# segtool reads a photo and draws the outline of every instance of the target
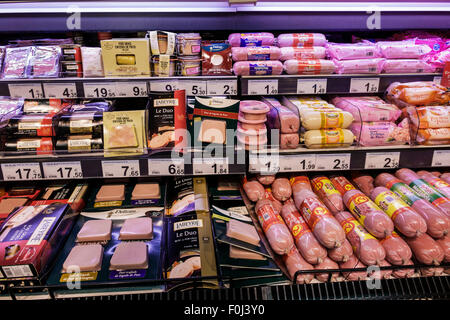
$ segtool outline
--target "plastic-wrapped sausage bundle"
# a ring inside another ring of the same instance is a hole
[[[272,46],[262,46],[260,47],[232,47],[232,57],[234,61],[245,61],[266,60],[279,60],[281,56],[281,52],[280,48]]]
[[[315,264],[321,263],[327,256],[327,252],[317,240],[306,223],[305,221],[297,210],[292,199],[285,202],[281,211],[281,215],[289,228],[294,239],[297,248],[303,257],[308,263]]]
[[[284,201],[288,200],[291,196],[292,195],[292,191],[290,183],[288,179],[286,178],[276,178],[274,182],[272,184],[272,193],[275,198],[276,199],[280,201]]]
[[[271,185],[275,179],[275,175],[264,175],[258,174],[256,177],[257,179],[262,185],[267,186]]]
[[[235,62],[233,66],[233,70],[235,75],[243,76],[254,75],[280,75],[283,70],[283,66],[281,62],[273,60],[267,61],[241,61]]]
[[[306,198],[299,209],[303,217],[320,243],[325,247],[330,249],[340,247],[345,239],[345,235],[344,231],[336,219],[331,214],[329,211],[321,201],[315,197],[311,198]]]
[[[308,110],[304,110],[301,114],[301,118],[302,126],[307,130],[327,129],[336,128],[346,128],[350,126],[354,119],[351,113],[343,111],[337,109],[333,110],[315,110],[312,109]]]
[[[329,43],[327,46],[327,54],[329,58],[339,60],[346,60],[363,59],[376,58],[381,55],[378,53],[375,45],[371,43]]]
[[[417,237],[404,239],[407,243],[411,249],[414,254],[415,258],[420,262],[424,264],[437,266],[443,261],[444,257],[444,252],[442,248],[427,234],[423,234]]]
[[[351,190],[356,190],[356,189],[345,177],[341,176],[333,176],[335,177],[331,177],[330,181],[331,181],[333,185],[336,189],[338,191],[343,195],[347,192]]]
[[[297,208],[300,208],[304,200],[307,198],[315,197],[318,198],[316,194],[312,191],[310,181],[308,177],[306,176],[294,176],[296,177],[291,177],[290,181],[292,190],[293,198],[294,201]]]
[[[450,184],[450,173],[443,173],[440,177],[441,179]]]
[[[305,59],[303,60],[292,59],[284,61],[283,67],[287,74],[296,75],[302,75],[325,74],[330,74],[334,73],[336,68],[334,63],[330,60],[318,59]]]
[[[383,57],[391,59],[418,59],[431,51],[431,49],[429,46],[416,44],[411,41],[380,41],[376,43],[377,49]]]
[[[271,188],[265,188],[264,196],[263,199],[265,199],[270,200],[276,213],[279,214],[280,214],[282,207],[283,206],[281,202],[274,197],[273,193]]]
[[[396,176],[407,184],[414,190],[424,198],[447,214],[448,217],[450,217],[450,199],[446,197],[429,184],[424,180],[419,177],[415,172],[407,168],[403,168],[396,172]]]
[[[314,269],[319,270],[339,269],[339,268],[338,264],[326,256],[325,258],[321,263],[316,265]],[[322,282],[327,282],[329,278],[329,273],[318,273],[320,274],[316,274],[316,279]],[[331,278],[330,281],[332,282],[336,281],[337,277],[339,276],[339,272],[335,272],[331,274]]]
[[[334,261],[337,262],[344,262],[348,260],[353,254],[353,250],[351,244],[347,241],[349,240],[345,239],[341,247],[338,248],[328,249],[328,257]]]
[[[392,175],[387,173],[382,173],[375,178],[375,186],[383,186],[389,189],[395,193],[408,205],[424,218],[427,224],[427,233],[434,238],[440,238],[449,233],[450,227],[450,221],[446,215],[440,210],[431,204],[426,200],[421,198],[419,194],[418,194],[404,183]]]
[[[383,68],[382,72],[387,73],[432,73],[437,69],[433,66],[422,60],[412,59],[386,59]]]
[[[229,35],[228,40],[232,47],[241,47],[264,46],[271,46],[275,39],[273,34],[268,32],[259,32],[255,33],[233,33]]]
[[[365,266],[355,255],[353,255],[345,262],[339,263],[340,268],[343,269],[349,269],[366,268],[366,264]],[[358,272],[342,272],[343,275],[346,280],[351,281],[362,280],[366,280],[368,274],[364,271],[360,271]]]
[[[349,212],[344,211],[336,214],[335,216],[337,220],[340,223],[346,234],[347,238],[351,244],[356,255],[365,265],[379,265],[385,258],[386,253],[384,249],[377,239],[367,232],[364,228]]]
[[[298,251],[294,246],[287,254],[283,255],[283,261],[285,264],[290,276],[292,280],[299,284],[310,283],[314,276],[313,274],[299,274],[295,280],[294,279],[295,273],[300,270],[314,270],[313,266],[304,260]]]
[[[324,35],[319,33],[294,33],[292,34],[280,34],[277,38],[277,42],[279,47],[310,47],[319,46],[324,47],[327,41]]]
[[[311,184],[313,189],[319,196],[322,201],[333,214],[335,214],[343,210],[344,206],[341,194],[334,187],[331,181],[327,177],[323,176],[319,176],[311,180]]]
[[[446,105],[450,100],[450,94],[444,86],[435,83],[431,81],[419,81],[415,82],[403,83],[395,82],[390,84],[386,91],[386,99],[401,108],[407,107],[411,105],[415,106],[432,105]]]
[[[309,59],[324,59],[326,56],[326,49],[323,47],[318,46],[314,47],[284,47],[280,48],[281,52],[281,56],[278,60],[284,61],[294,59],[300,60]]]
[[[396,228],[405,236],[410,237],[418,236],[426,232],[427,228],[426,221],[395,194],[391,191],[384,187],[376,187],[371,193],[370,197],[392,220]]]
[[[441,248],[443,249],[444,253],[444,261],[446,262],[450,262],[450,236],[446,236],[440,239],[436,239],[436,241]]]
[[[428,183],[432,186],[438,191],[448,198],[450,198],[450,184],[449,184],[445,181],[437,177],[433,174],[427,171],[417,171],[417,175]]]
[[[265,191],[263,186],[256,180],[250,180],[250,181],[245,177],[243,181],[243,188],[247,196],[251,201],[255,202],[261,199],[263,199]]]
[[[361,175],[354,176],[352,180],[363,193],[369,196],[374,188],[374,180],[372,176],[359,174]]]
[[[386,253],[386,260],[394,265],[403,265],[407,263],[411,259],[412,255],[412,251],[404,240],[394,231],[392,234],[379,241],[384,248]]]
[[[366,229],[373,235],[378,238],[383,238],[392,233],[394,229],[394,225],[392,221],[381,209],[359,190],[350,190],[343,195],[343,200],[349,210]]]
[[[279,214],[276,213],[271,201],[266,199],[262,199],[257,202],[255,208],[257,215],[258,219],[270,245],[274,252],[280,255],[288,253],[294,245],[293,239],[288,228],[287,227]]]
[[[379,58],[374,58],[372,59],[368,59],[346,60],[333,60],[336,68],[336,73],[341,74],[378,74],[382,71],[385,59]]]
[[[287,134],[281,133],[280,136],[280,149],[294,149],[298,147],[300,140],[298,133],[291,133]]]
[[[349,147],[354,141],[355,137],[351,131],[346,129],[336,128],[338,129],[330,129],[312,130],[306,131],[301,140],[303,140],[307,148],[326,148],[345,147]]]
[[[294,133],[298,135],[300,124],[300,120],[298,115],[286,107],[281,105],[279,101],[273,98],[264,98],[263,101],[270,107],[270,111],[267,114],[267,121],[269,129],[280,129],[282,134],[290,134]]]
[[[414,268],[409,268],[407,269],[399,269],[393,270],[392,275],[397,278],[409,278],[413,276],[414,274]],[[404,265],[413,265],[413,264],[412,260],[408,260]]]

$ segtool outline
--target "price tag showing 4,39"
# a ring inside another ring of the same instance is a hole
[[[435,150],[433,154],[432,163],[432,167],[439,166],[450,166],[450,150]]]
[[[274,174],[280,172],[280,159],[279,155],[249,155],[249,171],[253,173]]]
[[[3,179],[6,181],[34,180],[42,179],[42,175],[41,170],[39,163],[12,163],[8,164],[2,163],[1,166],[3,175]]]
[[[83,174],[80,161],[72,161],[70,162],[44,162],[43,165],[44,177],[47,179],[79,179],[83,178]]]
[[[116,83],[116,87],[117,95],[120,97],[144,97],[148,95],[147,92],[147,82],[142,81],[144,82],[118,82]]]
[[[229,170],[228,159],[226,158],[193,158],[193,174],[228,174]]]
[[[208,80],[207,83],[207,94],[210,95],[237,95],[237,81],[235,80]]]
[[[352,78],[351,80],[349,93],[375,93],[379,91],[379,88],[380,78]]]
[[[42,99],[44,98],[44,94],[41,83],[17,83],[11,84],[13,83],[9,84],[8,85],[9,89],[10,97],[14,98],[37,99]]]
[[[162,91],[164,92],[169,91],[174,91],[179,89],[179,85],[178,80],[158,80],[154,81],[151,81],[150,84],[150,90],[153,91]]]
[[[140,176],[140,169],[139,160],[103,160],[102,165],[103,177],[136,177]]]
[[[297,94],[325,94],[327,90],[327,79],[298,79],[297,82]]]
[[[116,91],[116,87],[115,83],[85,83],[83,84],[84,88],[84,96],[87,98],[108,98],[117,97]]]
[[[343,153],[339,154],[316,154],[316,170],[346,170],[350,169],[351,154],[347,153]]]
[[[45,96],[47,98],[76,98],[77,96],[77,92],[75,83],[45,83],[43,84],[44,88]]]
[[[148,175],[184,175],[184,159],[148,159]]]
[[[365,169],[373,169],[394,168],[398,168],[399,166],[400,152],[381,152],[377,153],[367,153],[366,156],[365,165]]]
[[[267,79],[263,80],[248,80],[248,94],[251,95],[269,95],[278,94],[278,80],[276,79]]]

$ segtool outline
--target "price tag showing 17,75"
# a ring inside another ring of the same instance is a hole
[[[251,95],[267,95],[278,94],[278,79],[268,80],[264,79],[266,80],[248,80],[248,94]]]
[[[9,163],[11,164],[2,163],[1,166],[3,175],[3,179],[6,181],[32,180],[42,179],[42,175],[41,170],[39,163]]]
[[[373,169],[394,168],[398,168],[399,164],[400,154],[400,152],[379,152],[377,153],[367,153],[366,156],[365,165],[365,169]]]
[[[78,179],[83,178],[83,174],[80,161],[72,161],[70,162],[44,162],[43,165],[44,177],[47,179]]]
[[[379,88],[380,78],[352,78],[351,80],[349,93],[375,93],[379,91]]]
[[[83,84],[84,88],[84,96],[87,98],[106,98],[117,97],[116,91],[116,87],[115,83],[85,83]]]
[[[148,159],[148,175],[184,175],[184,159]]]
[[[193,174],[228,174],[229,171],[228,160],[227,158],[193,158]]]
[[[351,154],[347,153],[343,153],[339,154],[316,154],[316,170],[346,170],[350,169]]]
[[[237,81],[235,80],[208,80],[207,83],[207,94],[210,95],[237,95]]]
[[[140,169],[139,160],[103,160],[102,165],[103,177],[136,177],[140,176]]]
[[[77,96],[77,92],[75,83],[43,83],[45,96],[47,98],[76,98]]]
[[[42,99],[44,98],[44,94],[41,83],[13,83],[15,84],[9,83],[11,84],[8,84],[9,89],[10,97],[14,98],[37,99]]]
[[[327,79],[298,79],[297,84],[297,94],[325,94],[327,90]]]

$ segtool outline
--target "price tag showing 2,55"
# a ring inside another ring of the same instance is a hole
[[[84,96],[87,98],[110,98],[117,97],[116,88],[116,87],[115,83],[85,83],[83,84],[84,88]]]
[[[102,165],[103,177],[136,177],[140,176],[140,169],[139,160],[103,160]]]
[[[226,158],[193,158],[193,174],[228,174],[229,170],[228,159]]]
[[[349,93],[376,93],[380,90],[379,89],[380,78],[352,78],[351,80]]]
[[[47,179],[79,179],[83,178],[83,174],[80,161],[72,161],[70,162],[44,162],[43,165],[44,177]]]
[[[15,84],[9,83],[11,84],[8,84],[9,89],[10,97],[14,98],[37,99],[43,99],[44,97],[44,92],[40,83],[13,83]]]
[[[14,181],[29,180],[33,180],[42,179],[42,175],[41,170],[39,163],[2,163],[1,165],[3,176],[4,181]]]
[[[148,175],[184,175],[184,159],[148,159]]]
[[[325,94],[327,90],[327,79],[298,79],[297,82],[297,94]]]
[[[278,80],[276,79],[267,79],[263,80],[248,80],[248,94],[251,95],[271,95],[278,94]]]
[[[350,169],[351,154],[347,153],[343,153],[339,154],[316,154],[316,170],[346,170]]]
[[[394,168],[398,168],[399,166],[400,152],[380,152],[376,153],[367,153],[366,156],[365,165],[365,169],[373,169]]]

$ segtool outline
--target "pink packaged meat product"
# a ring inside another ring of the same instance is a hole
[[[417,59],[431,52],[431,48],[426,45],[418,45],[413,42],[409,41],[383,41],[375,43],[379,52],[384,58],[391,59]]]
[[[317,270],[325,270],[330,269],[335,270],[339,269],[339,268],[338,264],[326,256],[325,259],[319,264],[315,266],[316,271]],[[329,278],[329,273],[322,273],[316,274],[316,279],[322,282],[332,281],[330,282],[336,281],[337,277],[339,276],[339,272],[334,272],[336,273],[332,273],[330,281]]]
[[[314,276],[313,274],[298,274],[296,279],[293,279],[297,271],[302,270],[314,270],[314,267],[306,261],[303,258],[295,247],[291,247],[293,248],[286,254],[284,254],[282,258],[288,271],[289,275],[294,282],[300,284],[310,283]]]
[[[21,78],[28,78],[30,71],[30,64],[29,64],[32,54],[34,50],[34,47],[10,47],[6,48],[3,66],[2,78],[6,79]]]
[[[280,75],[283,70],[283,66],[280,61],[272,60],[267,61],[241,61],[235,62],[233,66],[233,70],[235,75],[243,76],[254,75]]]
[[[410,120],[412,125],[414,129],[421,128],[419,129],[436,128],[446,128],[450,127],[450,107],[446,106],[427,106],[423,107],[406,107],[402,112],[406,113]]]
[[[352,123],[349,128],[355,136],[358,143],[362,146],[374,146],[393,145],[410,144],[410,134],[408,122],[408,119],[404,119],[398,126],[393,122],[364,122],[360,123],[356,122]]]
[[[401,269],[393,270],[392,275],[396,278],[409,278],[413,276],[414,274],[414,268],[409,268],[407,269]],[[412,266],[413,264],[412,260],[410,260],[403,264],[405,265]]]
[[[243,134],[240,132],[238,130],[236,135],[238,140],[241,144],[243,144],[251,146],[256,146],[263,145],[267,143],[267,136],[266,134],[256,135],[251,135]],[[253,131],[256,132],[258,131]]]
[[[256,177],[257,179],[262,185],[267,186],[271,185],[275,179],[275,175],[262,175],[258,174]]]
[[[419,268],[420,273],[422,277],[435,276],[440,276],[444,272],[444,268],[440,267],[434,268],[436,267],[427,267],[425,268]]]
[[[325,59],[326,55],[326,47],[316,46],[314,47],[284,47],[280,48],[281,52],[279,60],[284,61],[292,59],[302,60],[309,59]]]
[[[265,123],[267,120],[266,114],[257,116],[256,117],[252,115],[246,114],[239,112],[238,117],[238,121],[242,124],[240,125],[244,124],[241,128],[255,129],[257,125],[258,126]],[[254,119],[248,119],[249,117]]]
[[[440,177],[441,179],[450,184],[450,173],[443,173]]]
[[[280,201],[284,201],[288,200],[291,196],[292,195],[292,191],[290,183],[288,179],[287,178],[283,178],[279,177],[281,178],[276,178],[274,182],[272,184],[272,193],[275,198],[276,199]]]
[[[239,111],[242,115],[245,120],[257,120],[262,121],[260,120],[266,119],[266,114],[270,111],[270,107],[264,103],[260,101],[254,100],[241,100],[240,103],[239,107]]]
[[[268,125],[270,129],[280,129],[281,133],[287,133],[285,134],[294,133],[298,133],[300,125],[300,121],[299,116],[292,111],[286,107],[282,106],[278,101],[274,102],[270,99],[264,99],[264,100],[268,106],[269,104],[270,110],[267,115],[268,119]]]
[[[376,58],[380,57],[380,56],[375,45],[370,43],[327,43],[327,55],[330,59],[345,60],[365,59]]]
[[[268,60],[279,60],[281,56],[281,52],[280,48],[273,46],[262,46],[260,47],[232,47],[231,52],[232,50],[232,57],[234,61],[247,61]]]
[[[346,238],[342,246],[338,248],[328,249],[328,257],[334,261],[337,262],[346,262],[353,254],[353,250],[351,245]]]
[[[417,172],[418,176],[423,179],[441,193],[448,198],[450,198],[450,184],[449,184],[445,181],[437,177],[433,174],[427,171],[422,170]]]
[[[243,184],[243,188],[246,194],[250,201],[256,202],[257,201],[264,198],[264,195],[265,191],[263,186],[256,180],[248,180],[244,176]]]
[[[297,148],[300,142],[300,138],[298,133],[290,133],[286,134],[282,133],[280,135],[280,149],[293,149]]]
[[[386,59],[380,58],[372,58],[370,59],[344,60],[338,60],[334,59],[333,61],[336,69],[336,73],[341,74],[379,74],[383,69],[384,64]]]
[[[388,121],[392,122],[396,121],[401,114],[401,110],[393,104],[387,103],[378,97],[366,96],[359,97],[336,97],[332,99],[332,102],[336,107],[349,112],[353,115],[355,122],[371,122]]]
[[[427,56],[425,59],[429,64],[437,69],[441,70],[445,67],[445,63],[446,61],[450,61],[450,48],[431,56]]]
[[[275,38],[273,34],[268,32],[258,32],[256,33],[234,33],[230,34],[228,38],[228,42],[234,47],[242,47],[263,46],[271,46],[274,42]]]
[[[443,249],[444,253],[444,262],[448,263],[449,261],[450,263],[450,236],[446,236],[440,239],[436,239],[436,241],[441,248]]]
[[[291,33],[289,34],[280,34],[277,38],[277,43],[279,47],[313,47],[317,46],[324,47],[327,42],[325,35],[318,33]]]
[[[368,276],[375,279],[387,279],[391,276],[393,271],[388,269],[384,270],[380,270],[379,272],[375,270],[373,270],[373,274],[370,274],[369,272]],[[382,260],[379,265],[381,267],[391,267],[391,264],[385,260]]]
[[[405,238],[405,240],[411,249],[414,254],[415,258],[421,263],[428,265],[433,265],[437,266],[443,261],[444,257],[444,251],[441,246],[436,243],[428,234],[423,234],[417,237],[411,238]]]
[[[254,226],[250,224],[239,221],[235,219],[231,219],[227,224],[227,230],[226,235],[231,238],[232,238],[251,244],[255,246],[259,246],[260,240],[259,236]]]
[[[61,55],[61,48],[58,46],[37,46],[34,51],[30,63],[32,68],[31,69],[30,78],[50,77],[58,77],[60,69],[59,67],[59,63]]]
[[[362,263],[355,255],[352,255],[346,262],[342,262],[338,264],[341,269],[357,269],[361,268],[365,269],[368,267]],[[344,276],[345,280],[351,281],[364,280],[368,277],[366,271],[359,271],[357,272],[342,272],[343,277]]]
[[[267,130],[265,126],[263,128],[259,129],[246,129],[242,127],[241,123],[238,123],[237,130],[237,134],[243,137],[246,136],[257,136],[255,137],[262,136],[266,136],[267,132]]]
[[[318,195],[320,199],[327,207],[332,213],[334,215],[339,212],[344,210],[344,206],[342,196],[339,191],[336,190],[332,183],[327,177],[323,176],[317,176],[311,180],[311,185],[314,192]]]
[[[386,260],[394,265],[402,265],[407,264],[410,260],[412,256],[412,252],[410,248],[404,240],[394,231],[391,235],[389,235],[385,238],[380,240],[381,245],[384,247],[386,254]]]
[[[272,189],[270,188],[266,188],[265,191],[264,195],[264,199],[270,200],[273,207],[276,213],[276,214],[280,214],[281,210],[283,206],[281,202],[275,198],[272,192]]]
[[[360,190],[365,194],[369,196],[374,188],[374,179],[372,176],[360,174],[356,174],[358,175],[352,178],[353,181]]]
[[[335,72],[335,65],[333,61],[321,59],[310,59],[300,60],[292,59],[284,61],[283,67],[287,74],[296,75],[301,75],[324,74],[331,74]]]
[[[385,73],[431,73],[435,72],[435,67],[422,60],[412,59],[386,59],[382,71]]]

